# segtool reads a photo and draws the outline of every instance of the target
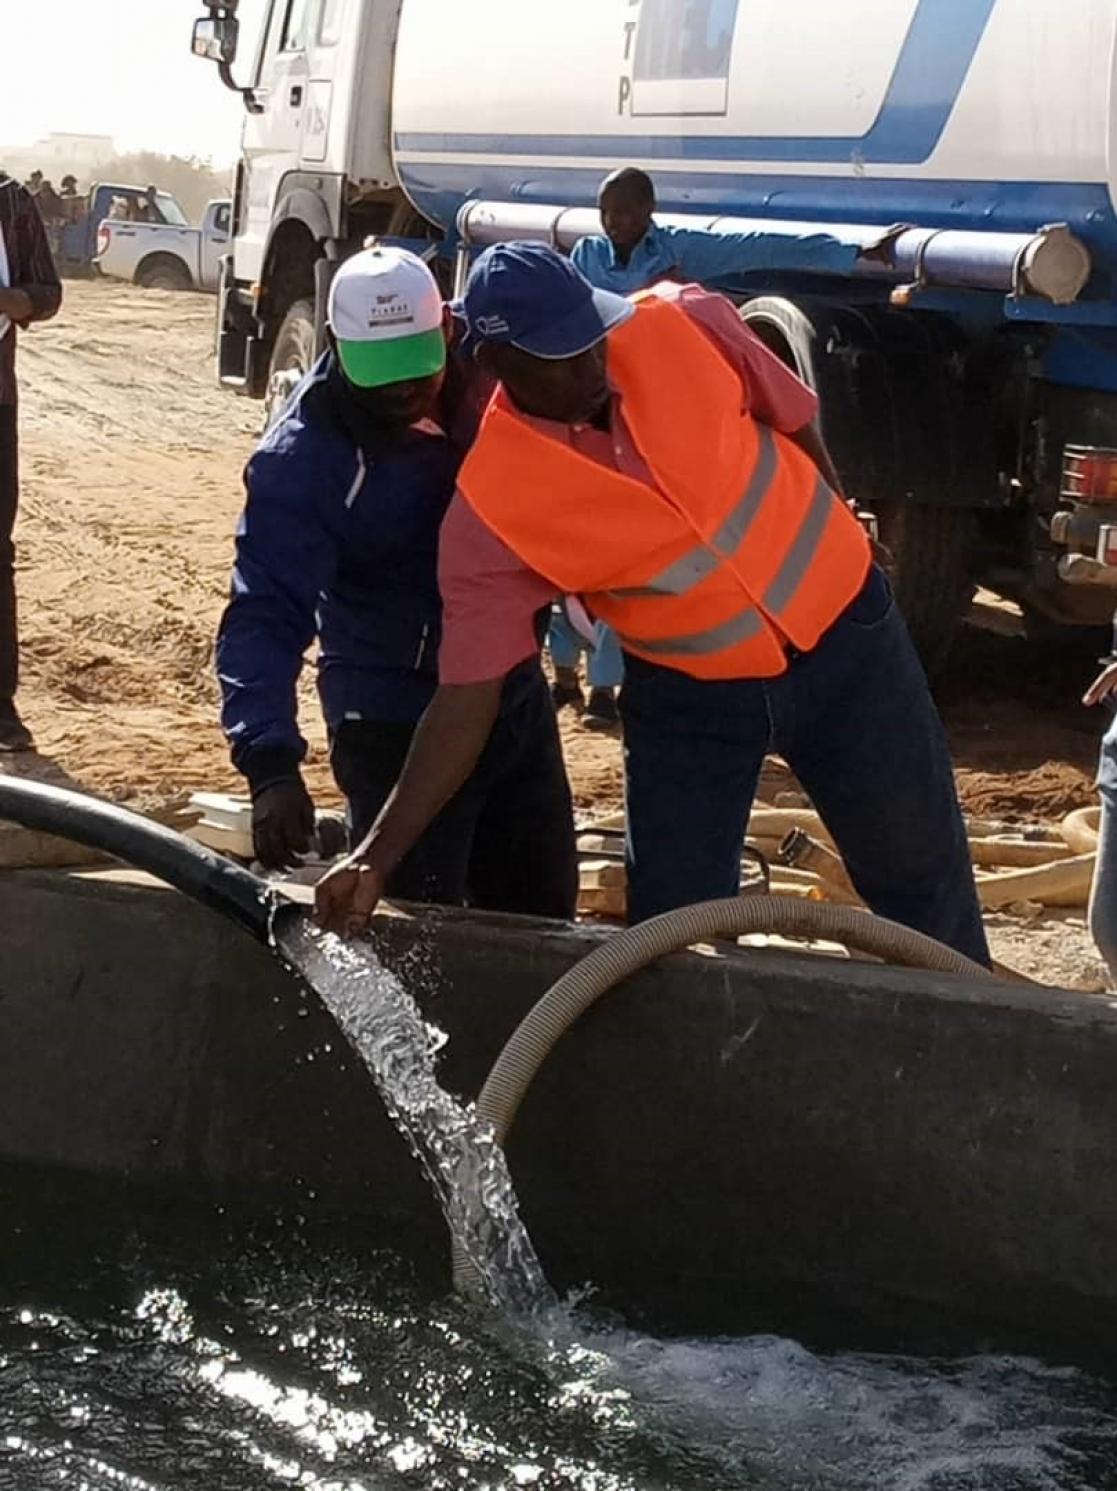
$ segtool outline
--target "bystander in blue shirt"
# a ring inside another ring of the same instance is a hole
[[[571,259],[594,286],[628,295],[666,278],[705,284],[718,279],[749,272],[775,270],[848,275],[860,253],[857,245],[827,233],[807,233],[798,239],[780,238],[756,231],[732,234],[717,234],[653,223],[627,257],[627,262],[622,262],[613,243],[605,234],[586,236],[576,243]]]

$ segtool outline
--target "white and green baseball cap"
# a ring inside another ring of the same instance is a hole
[[[431,376],[444,369],[446,358],[441,294],[429,269],[419,257],[405,249],[385,245],[364,249],[343,262],[333,278],[328,298],[328,320],[337,343],[338,354],[345,376],[354,384],[365,389]]]

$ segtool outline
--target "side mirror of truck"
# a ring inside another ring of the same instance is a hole
[[[230,65],[236,60],[239,24],[235,17],[210,15],[196,20],[193,31],[192,50],[195,55],[220,64]]]
[[[239,87],[232,74],[232,67],[237,55],[239,24],[234,12],[238,0],[205,0],[211,7],[211,13],[195,21],[192,38],[192,51],[194,55],[217,63],[220,77],[225,86],[240,96],[248,112],[254,114],[262,113],[263,109],[252,88]]]

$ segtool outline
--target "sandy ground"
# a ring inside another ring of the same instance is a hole
[[[241,501],[240,471],[260,424],[260,407],[217,390],[212,376],[213,299],[70,281],[60,317],[23,338],[20,351],[23,500],[18,534],[24,645],[23,710],[38,739],[38,756],[11,759],[7,768],[65,781],[146,807],[188,791],[238,789],[216,722],[217,698],[212,673],[212,639],[227,587],[233,528]],[[968,629],[941,692],[963,800],[971,812],[1023,819],[1055,818],[1089,801],[1099,722],[1076,704],[1092,659],[1030,648],[996,617],[997,631]],[[1102,972],[1078,915],[1036,923],[1001,915],[990,926],[997,954],[1033,975],[1090,991],[1102,987]],[[588,732],[567,711],[562,726],[577,803],[584,816],[621,804],[619,744]],[[309,784],[323,804],[336,801],[308,678],[303,716],[312,745]]]

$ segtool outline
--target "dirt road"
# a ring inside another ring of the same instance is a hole
[[[60,317],[23,338],[20,351],[24,499],[18,533],[24,642],[23,707],[42,753],[16,766],[145,806],[188,790],[238,788],[217,726],[211,643],[227,586],[233,529],[241,502],[240,471],[259,426],[260,407],[218,391],[212,378],[213,299],[70,281]],[[942,688],[963,800],[974,812],[1030,818],[1056,816],[1089,801],[1099,723],[1074,703],[1089,672],[1089,659],[1037,653],[1017,639],[970,631]],[[1059,923],[1038,931],[1009,923],[1005,942],[1019,962],[1070,982],[1097,983],[1098,971],[1079,928]],[[563,725],[576,797],[584,810],[620,805],[620,768],[617,742],[585,733],[568,717]],[[303,716],[312,745],[309,781],[322,802],[335,800],[308,678]]]

